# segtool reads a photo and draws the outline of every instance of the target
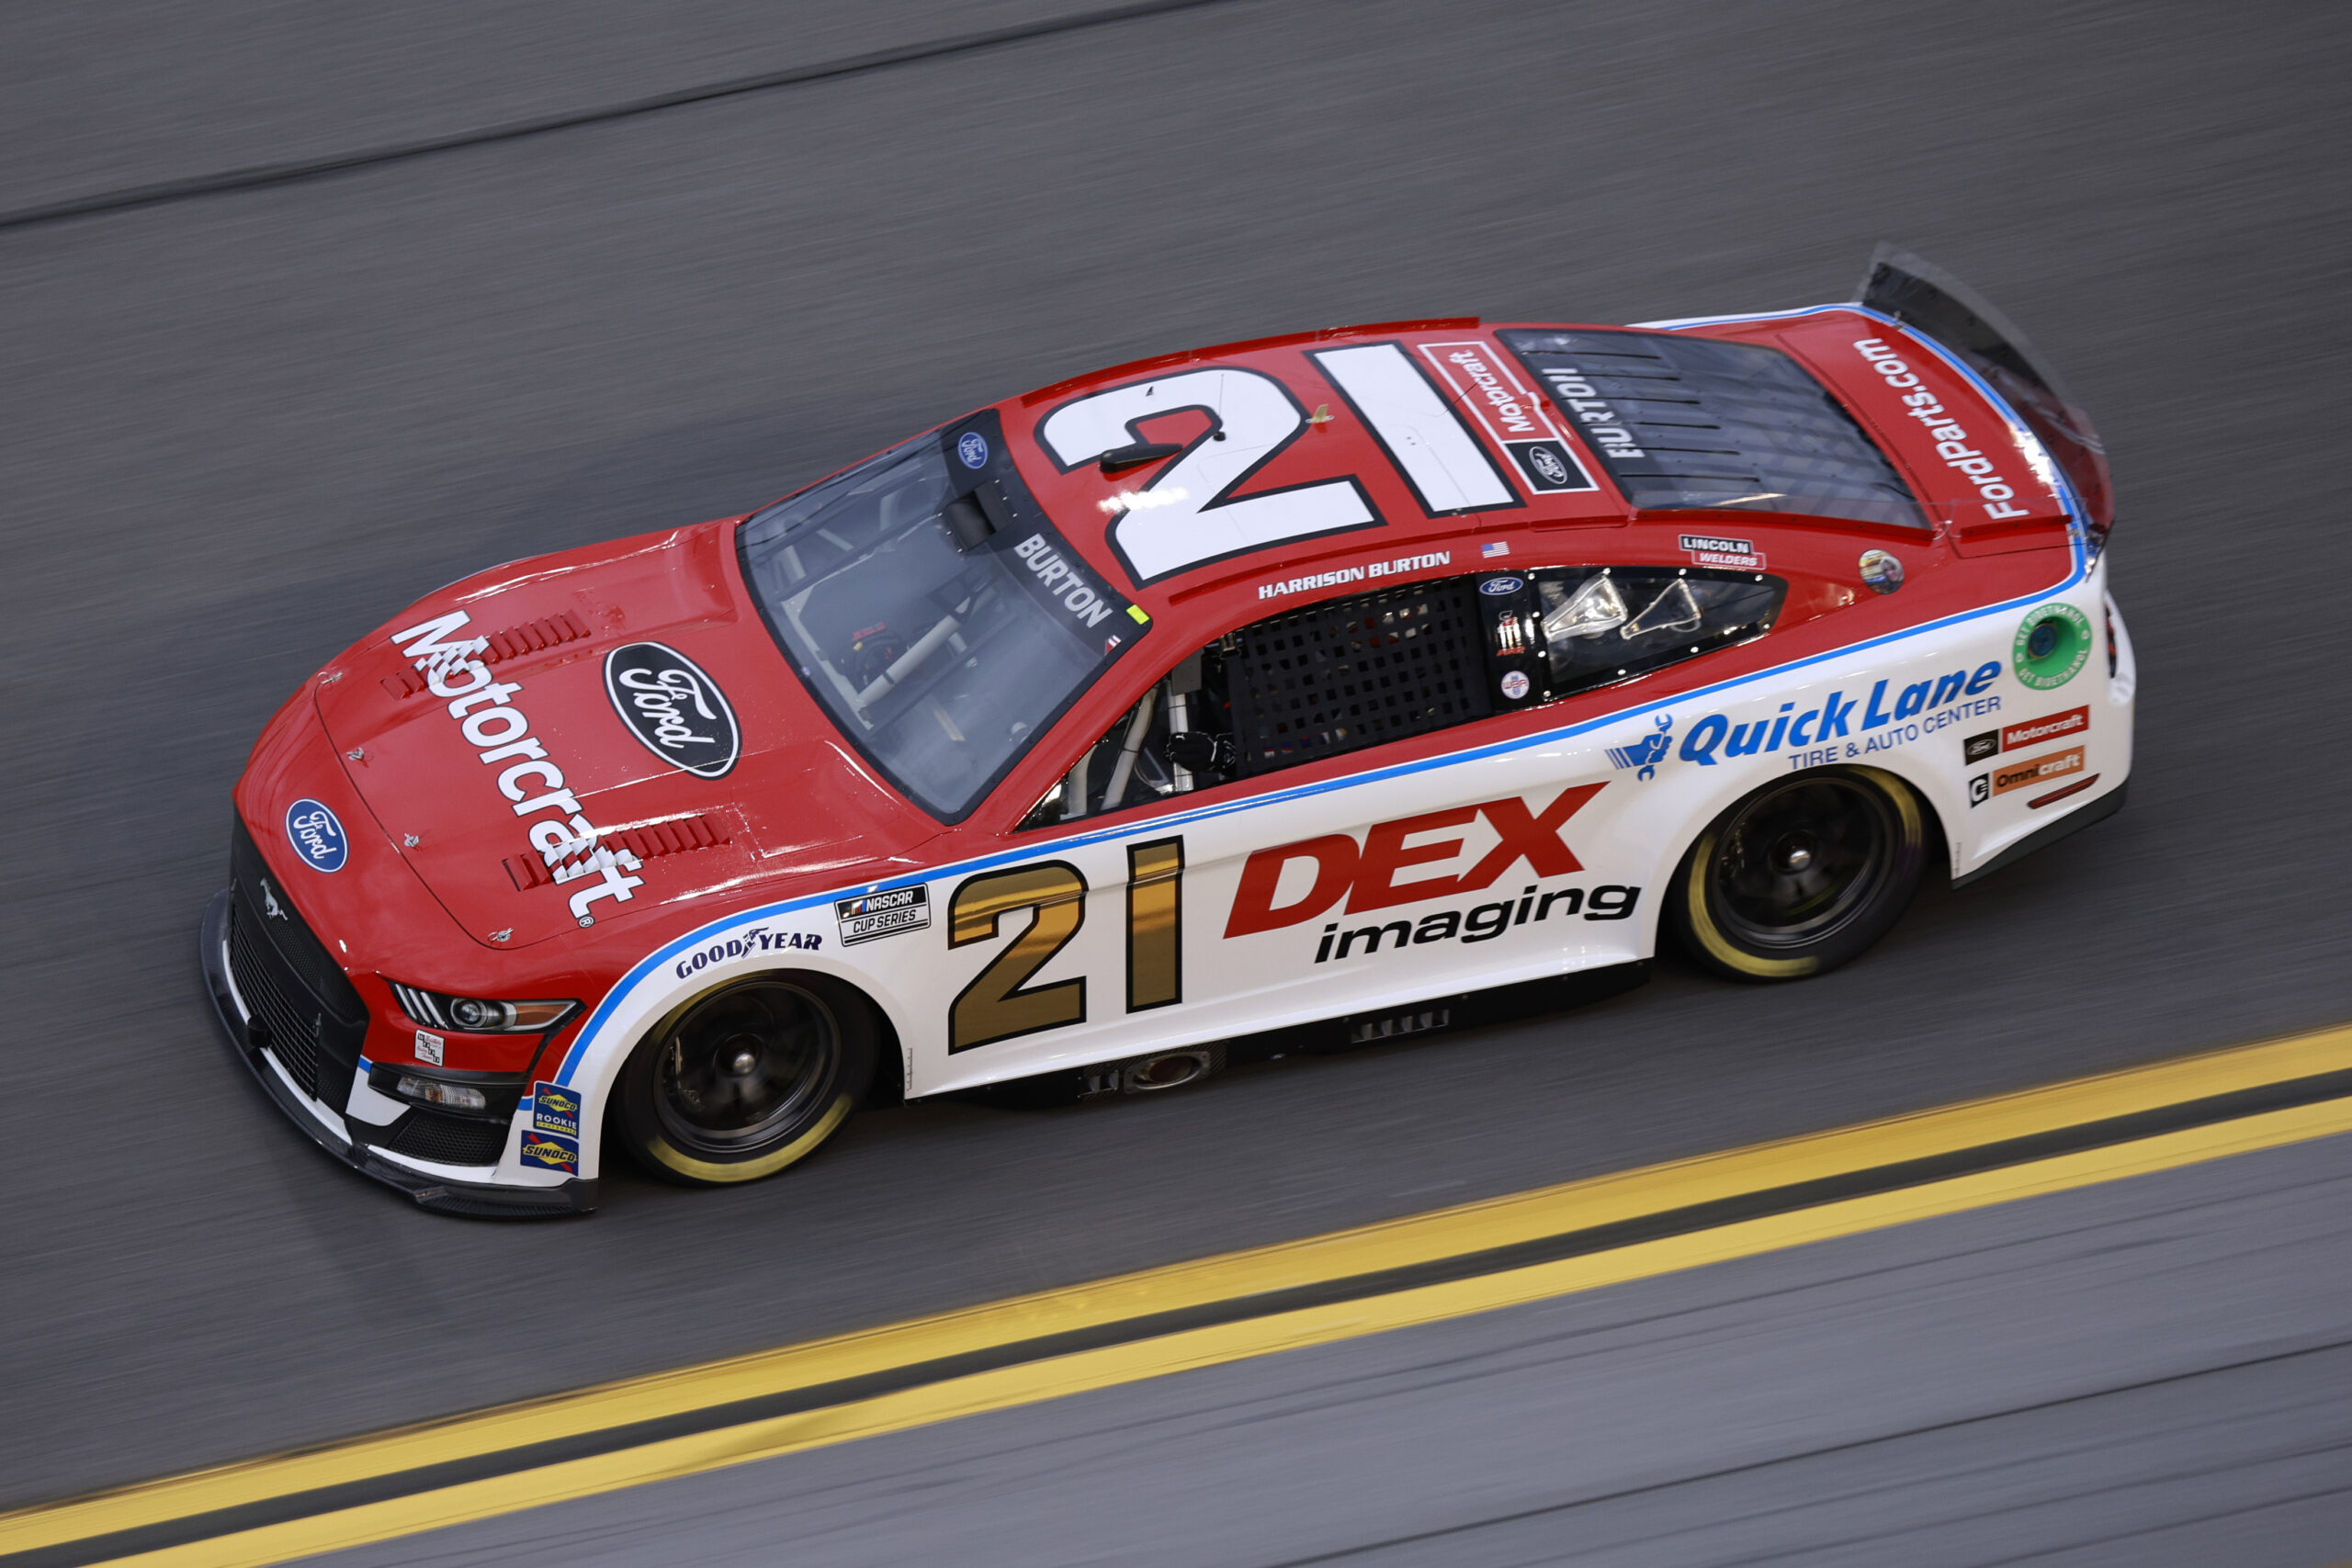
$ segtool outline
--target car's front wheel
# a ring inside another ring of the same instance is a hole
[[[1678,872],[1668,905],[1668,917],[1688,951],[1702,964],[1725,976],[1757,981],[1795,979],[1823,972],[1860,954],[1893,927],[1915,893],[1926,857],[1927,826],[1917,797],[1900,779],[1873,768],[1834,768],[1791,775],[1757,789],[1724,811],[1695,840]]]
[[[763,1178],[805,1157],[831,1135],[862,1099],[876,1069],[878,1033],[865,1000],[837,982],[811,975],[750,977],[718,988],[680,1007],[641,1042],[620,1075],[616,1130],[637,1160],[656,1175],[694,1185],[724,1185]]]

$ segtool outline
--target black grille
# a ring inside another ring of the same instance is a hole
[[[1321,604],[1260,623],[1243,631],[1227,666],[1241,769],[1252,774],[1433,730],[1485,716],[1489,712],[1475,588],[1465,581],[1450,579]]]
[[[382,1145],[410,1157],[461,1166],[494,1165],[503,1156],[509,1128],[505,1122],[447,1116],[418,1111],[411,1112],[390,1144]]]
[[[324,1015],[313,1010],[308,1017],[288,998],[272,971],[279,967],[265,959],[262,945],[247,929],[247,919],[233,902],[228,915],[231,977],[252,1021],[259,1027],[262,1043],[305,1093],[317,1097],[318,1040]]]
[[[270,870],[241,820],[232,832],[232,866],[234,894],[229,918],[230,968],[234,984],[253,1020],[266,1032],[266,1045],[300,1088],[340,1111],[362,1051],[368,1025],[367,1009],[357,992],[293,905],[290,893]]]
[[[1501,334],[1585,438],[1636,509],[1722,507],[1841,517],[1925,528],[1928,525],[1905,482],[1851,417],[1802,366],[1778,349],[1669,333],[1527,330]]]

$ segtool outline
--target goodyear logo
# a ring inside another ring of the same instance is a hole
[[[581,1113],[581,1100],[577,1093],[554,1084],[542,1081],[534,1085],[532,1127],[535,1132],[558,1134],[573,1138],[578,1137]]]

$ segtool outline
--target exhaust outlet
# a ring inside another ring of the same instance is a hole
[[[1139,1056],[1085,1069],[1083,1094],[1150,1094],[1195,1083],[1226,1066],[1226,1045],[1221,1042]]]

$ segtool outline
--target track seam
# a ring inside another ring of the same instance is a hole
[[[899,65],[944,58],[1135,20],[1232,4],[1236,0],[1139,0],[1136,3],[878,51],[837,60],[665,93],[597,108],[516,120],[467,131],[315,158],[271,164],[133,186],[0,213],[0,231],[19,231],[86,217],[158,207],[212,196],[272,187],[475,147],[511,141],[792,86],[869,73]]]

